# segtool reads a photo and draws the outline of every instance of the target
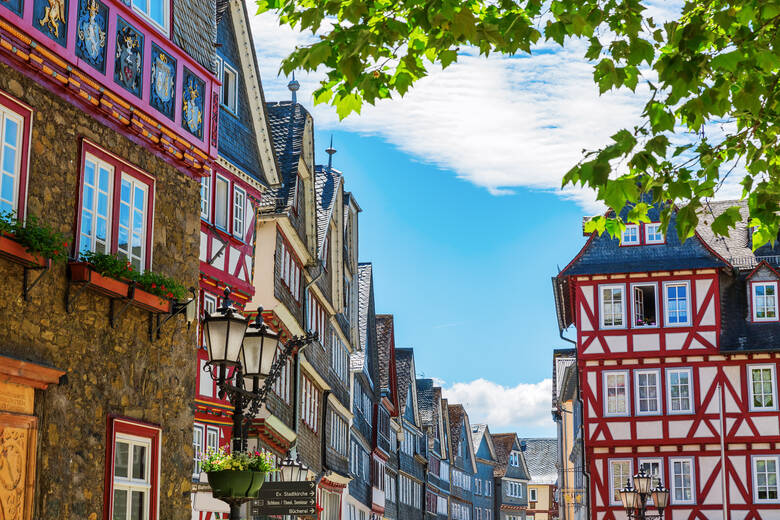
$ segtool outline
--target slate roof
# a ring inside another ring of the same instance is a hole
[[[376,319],[377,349],[378,353],[379,381],[380,391],[391,391],[390,378],[390,370],[391,350],[393,347],[393,315],[385,314],[377,314]]]
[[[332,217],[339,188],[343,178],[342,173],[335,169],[317,165],[315,168],[315,192],[317,203],[316,207],[317,219],[317,235],[318,253],[323,254],[322,250],[330,221]]]
[[[473,424],[471,434],[472,441],[475,453],[478,451],[481,442],[487,430],[487,424]]]
[[[416,379],[418,411],[422,425],[434,425],[435,417],[434,412],[435,404],[434,385],[432,379]]]
[[[217,14],[216,0],[174,0],[173,5],[173,19],[174,17],[172,40],[200,64],[212,72],[216,70],[216,48],[214,44],[217,40]]]
[[[303,140],[306,121],[309,115],[302,105],[288,101],[267,103],[268,118],[275,154],[278,160],[281,178],[281,185],[269,189],[264,195],[259,205],[259,213],[281,213],[291,208],[294,198],[294,193],[297,188],[299,159],[303,151]]]
[[[406,402],[409,392],[409,388],[412,382],[413,352],[412,348],[395,348],[396,369],[398,385],[399,413],[402,415],[406,407]]]
[[[494,470],[494,476],[499,478],[504,476],[506,473],[509,460],[509,455],[512,450],[516,437],[515,433],[501,433],[497,434],[491,434],[496,454],[497,464]]]
[[[558,477],[556,465],[558,460],[558,441],[554,438],[525,438],[520,440],[526,442],[526,449],[524,456],[531,477],[530,484],[556,484]]]
[[[448,406],[448,411],[450,426],[450,437],[454,453],[460,440],[460,435],[461,427],[465,424],[466,412],[464,408],[461,404],[452,404]]]
[[[368,338],[369,306],[371,293],[372,273],[373,268],[371,263],[359,263],[358,268],[358,306],[359,326],[360,348],[364,351],[367,347]]]

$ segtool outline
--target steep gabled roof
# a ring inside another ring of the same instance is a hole
[[[524,455],[531,478],[530,482],[533,484],[556,484],[558,477],[557,469],[556,465],[558,460],[558,440],[553,438],[526,438],[521,440],[526,442],[526,448]]]
[[[412,397],[412,408],[414,412],[416,426],[420,426],[419,415],[419,409],[417,404],[416,385],[416,381],[414,371],[414,356],[412,348],[395,348],[396,370],[398,385],[398,392],[399,412],[402,416],[407,407],[407,398]]]
[[[475,454],[478,454],[480,445],[484,441],[487,445],[490,457],[488,460],[497,461],[497,458],[494,444],[487,424],[473,424],[471,430],[471,436]]]
[[[292,208],[295,192],[298,188],[299,178],[298,173],[299,161],[303,152],[304,135],[309,114],[303,106],[297,103],[286,102],[267,102],[269,124],[272,136],[274,148],[281,172],[281,184],[270,189],[265,193],[259,206],[259,213],[282,213]]]
[[[396,366],[394,355],[394,322],[393,315],[387,314],[377,314],[376,319],[377,347],[379,362],[379,379],[380,391],[391,391],[397,379],[395,376]],[[395,405],[399,404],[396,398]]]
[[[317,231],[317,251],[321,257],[324,253],[323,248],[329,224],[333,216],[335,205],[343,178],[340,172],[334,169],[317,165],[315,168],[315,191],[317,203],[316,207]]]
[[[472,469],[475,474],[477,470],[475,450],[471,441],[471,427],[467,413],[461,404],[448,405],[448,408],[451,445],[457,446],[461,440],[468,451]],[[462,431],[463,437],[461,435]]]
[[[516,435],[511,433],[503,433],[499,434],[491,434],[496,454],[496,459],[498,463],[494,470],[494,477],[503,477],[506,473],[509,460],[509,455],[515,443]]]
[[[423,426],[433,425],[435,417],[434,412],[435,401],[433,388],[434,388],[432,379],[417,379],[416,383],[418,408],[421,422]]]
[[[369,333],[368,329],[369,323],[369,307],[373,282],[372,271],[373,267],[371,263],[359,263],[358,268],[358,307],[359,327],[360,349],[366,351]]]

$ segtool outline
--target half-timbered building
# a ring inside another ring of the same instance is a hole
[[[591,234],[579,254],[553,279],[560,330],[575,326],[579,385],[584,406],[583,429],[590,484],[590,505],[593,519],[621,518],[623,514],[617,491],[641,466],[670,490],[670,505],[665,517],[673,520],[695,518],[763,519],[780,517],[780,428],[777,401],[777,367],[780,326],[778,315],[778,247],[769,245],[753,251],[745,202],[708,203],[694,235],[682,243],[675,234],[674,216],[667,234],[661,227],[657,207],[650,210],[650,222],[628,225],[620,238]],[[715,217],[731,205],[738,205],[743,217],[727,238],[713,236],[709,226]]]

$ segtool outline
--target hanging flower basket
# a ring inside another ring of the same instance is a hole
[[[247,470],[223,470],[217,471],[207,472],[208,481],[215,498],[242,497],[256,497],[265,480],[266,473]]]
[[[170,313],[171,307],[171,301],[136,287],[133,294],[133,305],[155,313]]]
[[[109,277],[101,275],[94,270],[91,265],[85,262],[73,262],[69,264],[71,280],[77,283],[87,283],[91,289],[113,298],[127,298],[129,293],[129,284],[125,282]]]
[[[24,245],[10,237],[0,233],[0,255],[16,263],[29,267],[44,267],[48,261],[40,255],[31,254]]]

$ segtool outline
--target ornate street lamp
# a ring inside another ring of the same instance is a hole
[[[244,426],[254,418],[267,399],[268,393],[280,374],[285,363],[291,355],[318,338],[316,333],[293,338],[282,345],[280,334],[271,330],[263,323],[262,308],[258,308],[257,320],[250,325],[248,320],[233,307],[230,298],[230,289],[226,287],[222,304],[214,314],[207,314],[203,323],[209,358],[206,367],[219,389],[219,398],[227,395],[233,407],[233,452],[247,451],[247,439]],[[239,519],[238,503],[234,500],[231,504],[230,519]],[[251,390],[245,387],[246,378],[252,379]],[[227,374],[231,368],[233,374]]]
[[[294,460],[289,456],[280,463],[279,472],[281,482],[303,482],[307,480],[309,468],[298,459]]]
[[[629,519],[645,520],[654,519],[663,519],[663,514],[664,510],[668,504],[669,496],[669,491],[660,484],[660,478],[656,488],[652,490],[652,476],[648,475],[642,468],[634,477],[634,486],[631,482],[631,479],[627,479],[626,486],[619,491],[621,501]],[[652,498],[654,505],[658,511],[657,515],[647,513],[647,504],[648,498]]]

